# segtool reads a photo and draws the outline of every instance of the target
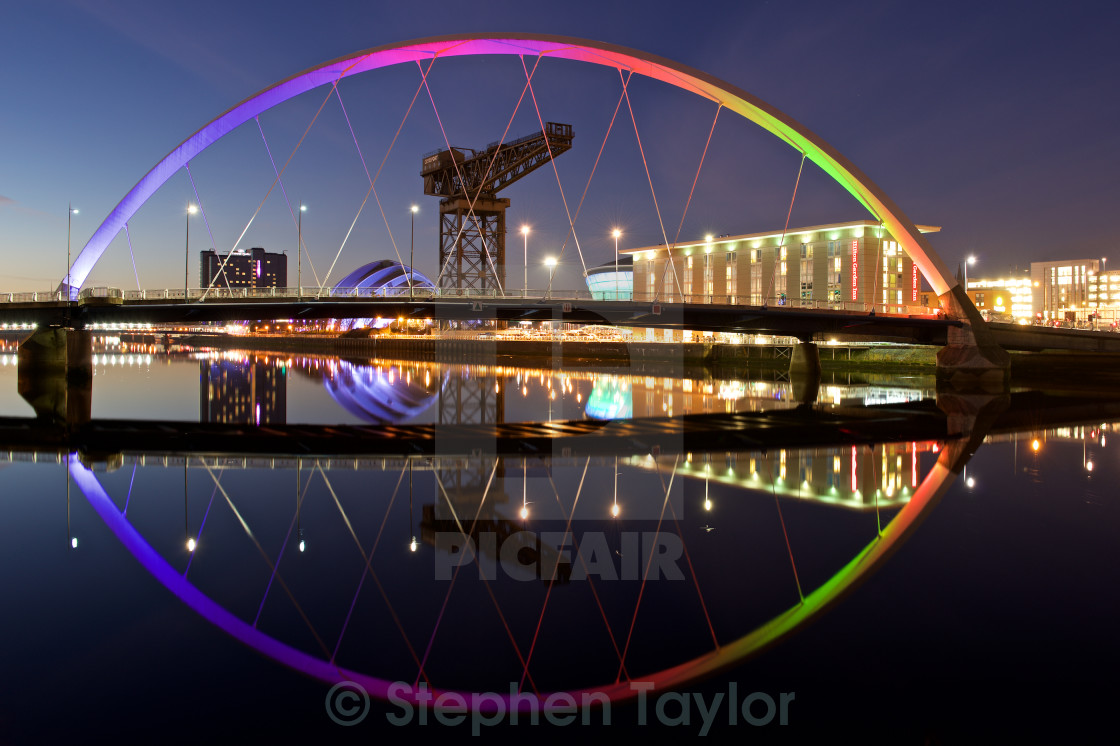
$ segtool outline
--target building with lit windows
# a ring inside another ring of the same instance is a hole
[[[1060,261],[1031,263],[1031,272],[1034,312],[1044,320],[1080,321],[1088,319],[1088,315],[1096,309],[1090,305],[1090,280],[1099,272],[1099,260],[1093,259]]]
[[[1034,316],[1032,283],[1032,279],[1024,274],[1023,276],[992,279],[968,279],[968,295],[982,315],[990,321],[1009,321],[1029,320]]]
[[[221,256],[215,250],[207,250],[200,252],[200,287],[231,288],[282,288],[287,286],[287,255],[268,252],[263,248],[255,247],[247,251],[237,250]]]
[[[1120,325],[1120,271],[1092,273],[1089,278],[1088,303],[1090,310],[1096,317],[1096,326],[1106,328]]]
[[[760,305],[870,310],[892,313],[916,313],[922,311],[921,273],[891,235],[875,221],[856,221],[731,236],[707,237],[700,241],[677,244],[670,253],[664,245],[627,249],[624,253],[633,258],[633,289],[635,301],[650,301]],[[940,231],[939,227],[918,225],[923,233]]]

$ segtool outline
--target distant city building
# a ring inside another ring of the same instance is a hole
[[[1032,304],[1034,312],[1046,320],[1055,319],[1072,321],[1087,320],[1088,314],[1095,310],[1095,306],[1090,306],[1090,280],[1099,270],[1099,259],[1082,259],[1050,262],[1031,262],[1031,272],[1033,299]]]
[[[627,249],[625,253],[633,257],[633,290],[634,300],[725,304],[776,305],[869,309],[895,313],[916,313],[922,305],[922,279],[919,271],[894,238],[874,220],[855,221],[731,236],[707,237],[701,241],[676,244],[670,261],[665,245]],[[938,226],[916,226],[924,233],[940,231]]]
[[[1113,271],[1090,274],[1089,283],[1088,302],[1091,312],[1095,314],[1097,327],[1106,326],[1120,325],[1120,271]]]
[[[596,267],[587,270],[585,274],[585,280],[594,300],[631,300],[633,292],[633,267],[634,259],[632,255],[618,257],[617,264],[612,260]]]
[[[992,279],[980,278],[968,280],[968,296],[984,316],[993,321],[1017,321],[1021,319],[1031,319],[1035,312],[1033,305],[1032,279],[1024,274],[1023,276]]]
[[[207,250],[200,252],[200,288],[262,288],[287,287],[287,255],[268,252],[263,248],[255,247],[247,251],[238,250],[225,255],[219,255],[215,250]]]

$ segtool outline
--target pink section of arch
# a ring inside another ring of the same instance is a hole
[[[80,288],[109,244],[146,200],[185,164],[233,129],[272,107],[313,88],[381,67],[442,57],[489,55],[537,55],[585,62],[634,72],[692,92],[718,103],[763,127],[812,160],[859,200],[878,219],[914,261],[939,297],[958,283],[918,229],[870,179],[822,139],[775,108],[740,89],[700,71],[644,52],[599,42],[548,35],[523,34],[506,38],[470,35],[443,36],[370,49],[324,63],[279,82],[226,111],[186,139],[147,173],[110,213],[77,256],[70,272],[75,286]]]

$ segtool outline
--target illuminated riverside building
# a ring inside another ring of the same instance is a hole
[[[1028,276],[993,279],[968,279],[968,295],[978,309],[992,320],[1011,320],[1030,319],[1034,316],[1032,281]]]
[[[650,301],[844,308],[863,311],[873,306],[878,311],[893,313],[915,313],[921,311],[921,276],[919,270],[886,230],[872,220],[855,221],[731,236],[707,236],[699,241],[678,244],[669,252],[664,245],[628,249],[623,252],[633,258],[633,291],[635,300]],[[939,232],[939,227],[918,225],[922,233]]]
[[[222,256],[213,250],[200,251],[200,277],[201,287],[226,287],[235,288],[282,288],[287,286],[287,255],[268,252],[263,248],[255,247],[247,251],[239,250]]]
[[[1097,327],[1108,326],[1120,324],[1120,271],[1091,273],[1089,277],[1088,300],[1089,312],[1097,314]]]
[[[1051,262],[1031,262],[1031,273],[1033,297],[1032,303],[1034,312],[1041,315],[1043,319],[1086,320],[1089,314],[1095,309],[1089,305],[1091,278],[1099,272],[1099,259],[1084,259]]]

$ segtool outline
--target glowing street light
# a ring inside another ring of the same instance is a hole
[[[968,269],[969,265],[975,264],[977,260],[975,255],[969,255],[966,259],[964,266],[964,281],[966,296],[968,293]]]
[[[189,278],[189,234],[190,216],[196,213],[198,209],[195,205],[188,201],[186,209],[185,246],[184,281],[184,301],[186,302],[188,298]]]

